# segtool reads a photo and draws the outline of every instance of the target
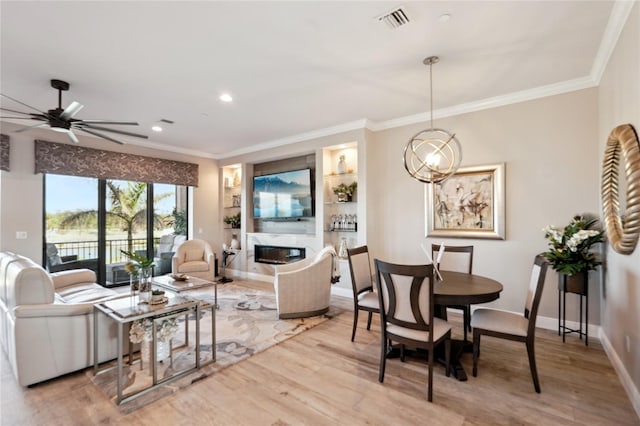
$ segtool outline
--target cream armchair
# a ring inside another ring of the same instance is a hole
[[[207,242],[203,240],[194,239],[185,241],[178,247],[172,259],[172,274],[185,274],[211,281],[215,281],[216,269],[215,254],[212,249],[211,245]]]
[[[293,263],[276,266],[274,284],[278,314],[280,319],[309,317],[323,314],[329,311],[333,270],[333,256],[335,252],[334,247],[325,247],[313,258],[309,258]]]

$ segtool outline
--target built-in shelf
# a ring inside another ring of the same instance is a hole
[[[340,205],[351,204],[355,204],[358,202],[354,201],[327,201],[323,203],[326,205]]]
[[[340,233],[344,232],[351,233],[357,232],[357,230],[338,229],[337,229],[333,230],[326,230],[323,232],[333,232]]]

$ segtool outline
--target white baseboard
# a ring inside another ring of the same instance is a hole
[[[640,392],[633,382],[628,372],[625,368],[616,351],[615,351],[605,333],[600,330],[600,341],[610,361],[618,375],[619,378],[626,392],[638,417],[640,417]]]
[[[333,286],[331,290],[332,295],[334,295],[348,298],[353,299],[353,291],[354,290],[345,288]]]

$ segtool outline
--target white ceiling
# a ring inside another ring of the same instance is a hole
[[[434,111],[444,116],[446,109],[462,111],[503,102],[595,85],[622,22],[608,19],[615,9],[613,1],[416,1],[398,2],[379,1],[215,2],[92,2],[9,2],[0,2],[1,33],[0,92],[43,110],[57,107],[57,92],[49,86],[52,77],[70,82],[70,91],[63,94],[63,107],[75,100],[86,106],[75,118],[139,121],[140,127],[119,128],[150,135],[149,141],[119,136],[125,142],[220,158],[327,132],[361,126],[382,127],[408,120],[424,119],[429,108],[429,68],[421,63],[426,56],[438,55],[442,60],[433,67]],[[411,22],[394,30],[375,18],[397,6],[403,6]],[[162,118],[175,121],[161,133],[151,132],[150,126]],[[217,99],[222,92],[232,93],[234,102],[226,105]],[[2,107],[26,110],[8,100],[2,99]],[[445,12],[452,16],[448,23],[438,21]]]

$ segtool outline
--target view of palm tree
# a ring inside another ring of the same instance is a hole
[[[113,265],[127,261],[121,250],[147,254],[148,233],[154,239],[154,254],[160,237],[167,234],[186,235],[186,188],[167,184],[153,184],[153,229],[147,230],[148,196],[150,185],[140,182],[112,180],[100,181],[99,179],[56,175],[45,175],[45,237],[47,244],[47,255],[50,251],[59,257],[71,256],[77,260],[98,259],[100,237],[98,188],[101,181],[105,186],[104,215],[104,237],[105,257],[102,261],[107,267],[107,280],[114,279],[112,275]]]

